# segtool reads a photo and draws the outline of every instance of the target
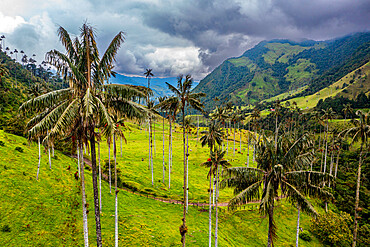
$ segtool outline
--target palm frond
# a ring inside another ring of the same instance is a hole
[[[258,200],[260,196],[260,188],[263,181],[261,180],[258,181],[252,184],[248,187],[242,191],[236,196],[232,198],[229,202],[228,206],[230,209],[234,209],[238,206],[250,202],[254,200]]]

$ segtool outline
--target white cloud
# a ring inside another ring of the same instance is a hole
[[[16,17],[9,16],[5,16],[1,11],[0,13],[0,33],[3,34],[5,33],[6,34],[13,32],[18,26],[24,23],[26,23],[24,19],[20,16],[14,16]]]

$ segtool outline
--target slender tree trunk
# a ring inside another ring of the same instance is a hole
[[[188,132],[187,130],[186,137],[186,162],[187,176],[186,193],[187,194],[186,201],[186,212],[188,212],[188,208],[189,192],[189,176],[188,163],[189,151],[188,153],[189,148],[188,139]]]
[[[197,142],[199,142],[199,116],[197,116]]]
[[[51,168],[51,158],[50,145],[48,140],[48,151],[49,165],[50,170]],[[48,133],[49,135],[49,130]]]
[[[83,152],[82,145],[81,147],[80,154],[81,164],[80,168],[81,167],[80,171],[81,175],[81,181],[82,199],[83,218],[83,223],[84,241],[84,246],[87,247],[89,246],[88,233],[88,224],[86,202],[85,184],[84,169]]]
[[[182,236],[181,240],[182,244],[182,246],[185,246],[186,244],[186,235],[187,231],[186,220],[186,205],[187,195],[186,190],[187,178],[186,159],[186,151],[185,132],[185,128],[183,128],[183,154],[184,160],[183,158],[184,172],[183,192],[184,199],[183,210],[183,217],[182,219],[183,223],[180,228],[180,232]],[[184,127],[185,125],[185,106],[183,106],[182,111],[182,123]]]
[[[250,123],[248,123],[248,131],[247,142],[248,146],[247,157],[247,167],[249,167],[250,159],[250,137],[249,139],[250,135]]]
[[[169,132],[169,186],[168,184],[170,190],[171,182],[171,176],[172,160],[172,124],[170,116],[169,118],[169,129],[170,127]]]
[[[240,146],[240,153],[242,151],[241,148],[241,140],[242,136],[240,127],[240,123],[238,123],[238,128],[240,140],[239,142]]]
[[[336,178],[337,176],[338,165],[340,156],[340,150],[338,150],[336,162],[335,173],[334,177]]]
[[[77,141],[77,149],[78,163],[78,173],[79,177],[81,177],[80,172],[80,152],[79,141]]]
[[[327,131],[326,137],[326,141],[325,139],[326,144],[324,145],[326,145],[325,149],[325,153],[324,166],[324,171],[323,171],[325,174],[326,170],[326,164],[327,156],[328,142],[327,140],[328,136],[328,120],[327,123],[327,128],[326,133]]]
[[[356,247],[358,228],[358,217],[359,199],[360,185],[361,177],[362,155],[363,157],[363,143],[361,143],[360,154],[358,169],[357,180],[356,190],[355,207],[354,227],[353,236],[353,240],[352,247]]]
[[[278,114],[276,111],[276,116],[275,127],[275,149],[277,149],[277,144],[278,130],[278,115],[277,114]],[[276,108],[275,110],[277,110]]]
[[[148,169],[151,169],[151,141],[150,136],[151,138],[150,133],[151,130],[150,129],[150,124],[148,124],[148,134],[149,132],[148,137],[149,138],[148,141],[149,146],[148,147],[149,149],[148,156],[149,154],[148,159]],[[148,121],[149,123],[149,120]]]
[[[52,144],[52,157],[54,157],[54,144]]]
[[[273,235],[275,231],[274,221],[273,217],[274,205],[271,205],[269,211],[268,210],[269,222],[268,239],[267,247],[269,247],[273,246]]]
[[[99,168],[98,166],[99,170],[99,202],[100,212],[102,212],[102,198],[101,193],[102,195],[101,186],[101,180],[102,176],[101,171],[101,167],[100,150],[100,142],[97,142],[98,148],[98,162]]]
[[[101,247],[102,246],[101,227],[100,218],[99,197],[98,189],[97,176],[96,157],[95,140],[95,136],[94,127],[92,124],[90,127],[90,139],[91,153],[92,173],[94,197],[95,217],[96,227],[97,247]]]
[[[296,247],[298,247],[299,238],[299,234],[300,220],[300,206],[298,206],[298,213],[297,222],[296,237]]]
[[[227,145],[226,149],[227,147],[227,156],[228,154],[229,149],[228,142],[228,123],[226,123],[227,128],[226,129],[226,135]]]
[[[163,154],[163,178],[162,180],[164,185],[165,181],[165,131],[164,133],[165,129],[164,122],[164,116],[163,118],[163,135],[162,133],[163,146],[162,150]]]
[[[154,186],[154,175],[153,158],[153,147],[152,126],[151,118],[149,118],[149,131],[150,129],[149,133],[150,149],[150,160],[151,168],[152,182],[152,186]]]
[[[110,138],[112,137],[108,137],[108,154],[109,158],[108,162],[109,168],[109,182],[110,194],[111,192],[111,158],[110,153],[111,155],[110,144]]]
[[[153,128],[152,129],[153,131],[152,136],[154,137],[152,137],[154,145],[154,151],[153,154],[154,152],[154,157],[156,157],[156,148],[155,133],[155,118],[153,118]]]
[[[38,166],[37,171],[36,180],[38,180],[39,173],[41,161],[41,148],[40,141],[40,137],[38,137],[38,145],[39,151],[38,162]]]
[[[215,231],[215,247],[219,246],[218,245],[218,192],[219,194],[218,190],[219,176],[218,168],[217,166],[216,175],[216,205],[215,203],[216,210],[216,214],[215,218],[216,216]]]
[[[210,169],[209,187],[209,247],[213,246],[212,245],[212,233],[211,235],[212,229],[212,173],[211,175],[212,166]]]
[[[235,130],[236,128],[235,124],[236,124],[234,120],[234,141],[233,145],[234,143],[233,152],[233,156],[235,159]]]
[[[118,199],[117,194],[118,196],[117,179],[117,175],[116,158],[116,141],[115,134],[113,134],[113,144],[114,162],[115,180],[115,247],[118,247]]]

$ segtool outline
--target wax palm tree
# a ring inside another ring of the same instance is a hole
[[[345,107],[341,110],[344,112],[345,116],[345,121],[346,121],[348,113],[352,114],[351,115],[353,114],[353,110],[350,103],[349,103],[345,105],[342,105]]]
[[[211,158],[207,161],[211,162],[212,156],[216,151],[216,143],[219,147],[221,145],[222,141],[223,134],[218,123],[215,123],[211,121],[209,125],[207,130],[201,132],[203,135],[200,139],[202,147],[206,146],[207,145],[208,146],[210,150],[210,154]],[[211,169],[210,170],[207,177],[208,178],[210,179],[209,196],[209,246],[211,246],[212,240],[211,236],[212,228],[212,193],[214,196],[212,185],[212,175],[214,175],[214,166],[207,166]],[[206,165],[206,163],[202,164]],[[207,164],[210,165],[208,162]],[[215,181],[215,176],[214,179]]]
[[[325,173],[326,171],[327,152],[328,150],[328,136],[329,124],[329,119],[332,120],[334,118],[335,114],[335,112],[331,109],[333,108],[330,108],[326,110],[323,109],[323,118],[325,119],[326,123],[326,129],[325,146],[324,164],[324,168],[323,172]]]
[[[219,167],[226,169],[232,165],[226,160],[224,158],[226,152],[225,151],[221,151],[219,148],[215,148],[215,151],[211,151],[211,155],[209,159],[205,162],[200,165],[210,168],[207,176],[210,180],[210,186],[209,191],[210,189],[209,200],[209,245],[210,247],[212,243],[211,236],[211,192],[212,188],[211,187],[212,175],[217,178],[216,179],[216,214],[215,235],[215,246],[217,247],[218,245],[218,209],[217,205],[218,201],[219,179]]]
[[[259,109],[256,107],[255,107],[252,112],[250,116],[251,116],[253,128],[254,130],[254,136],[253,153],[253,161],[255,161],[256,155],[256,149],[257,135],[257,131],[259,126],[258,122],[260,118],[261,118]]]
[[[276,145],[274,140],[269,140],[264,134],[257,146],[257,168],[237,167],[226,169],[226,177],[221,183],[221,188],[228,187],[234,187],[234,193],[236,196],[229,201],[229,208],[233,209],[238,206],[254,200],[260,200],[259,210],[261,214],[268,216],[269,220],[268,241],[267,246],[272,246],[277,236],[276,231],[276,224],[273,217],[275,201],[279,195],[285,197],[294,205],[298,204],[302,210],[312,215],[317,215],[317,213],[311,204],[303,195],[315,196],[325,198],[333,196],[319,186],[325,181],[330,180],[332,176],[318,172],[309,171],[304,169],[311,161],[313,157],[312,147],[314,147],[306,134],[297,139],[295,139],[285,134],[279,136]],[[262,186],[262,195],[260,193]]]
[[[163,126],[162,139],[163,144],[162,151],[163,171],[163,176],[162,181],[164,185],[165,181],[165,126],[164,124],[165,122],[166,108],[162,106],[160,110],[164,112],[162,119],[162,128]],[[166,96],[162,97],[158,97],[159,104],[160,104],[166,100],[167,98]]]
[[[196,110],[202,111],[203,104],[200,102],[200,98],[206,95],[203,93],[193,93],[190,91],[192,87],[193,81],[190,75],[186,75],[184,79],[182,75],[178,77],[178,83],[177,88],[166,82],[167,86],[175,95],[167,100],[170,101],[177,101],[178,105],[182,115],[182,125],[185,126],[185,113],[189,106],[190,107]],[[187,199],[186,188],[187,180],[186,157],[186,153],[185,128],[183,128],[183,148],[184,178],[183,189],[184,199],[183,216],[182,220],[183,222],[180,228],[180,233],[182,237],[181,240],[183,246],[185,246],[185,239],[187,230],[186,221],[186,205],[185,203]]]
[[[114,74],[113,69],[113,63],[118,50],[123,41],[123,33],[121,32],[113,39],[103,56],[100,58],[97,47],[93,28],[86,24],[82,24],[80,40],[77,36],[73,41],[70,37],[68,33],[64,28],[60,27],[58,31],[59,36],[62,43],[66,49],[67,53],[65,54],[55,50],[48,52],[46,57],[48,62],[57,68],[68,80],[70,87],[65,89],[58,90],[39,96],[24,103],[20,108],[22,112],[30,111],[37,114],[36,117],[38,120],[28,132],[30,136],[36,136],[40,133],[44,133],[49,129],[51,130],[48,135],[44,138],[44,142],[68,136],[77,127],[79,128],[84,140],[89,140],[91,151],[92,173],[96,226],[97,246],[102,246],[97,176],[95,144],[95,127],[102,127],[104,136],[110,136],[116,128],[106,108],[105,103],[108,98],[113,98],[118,100],[111,101],[112,107],[116,108],[120,111],[131,111],[135,114],[142,115],[145,110],[137,104],[130,100],[136,97],[145,97],[147,92],[142,88],[124,85],[104,84],[105,79]]]
[[[340,135],[347,136],[351,136],[352,140],[351,145],[355,142],[360,141],[361,145],[360,146],[360,152],[358,168],[357,175],[356,195],[355,204],[355,212],[354,223],[353,240],[352,247],[356,247],[358,229],[358,225],[359,203],[359,197],[361,177],[361,168],[364,157],[364,155],[368,150],[369,146],[370,130],[370,118],[368,113],[365,113],[359,110],[355,114],[360,117],[357,119],[353,119],[352,122],[355,126],[341,132]]]

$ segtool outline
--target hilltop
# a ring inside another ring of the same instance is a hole
[[[207,92],[207,97],[205,101],[208,109],[214,105],[213,98],[217,97],[222,101],[230,101],[237,105],[245,105],[251,103],[255,103],[284,93],[288,95],[295,93],[297,97],[313,94],[324,88],[329,86],[347,74],[359,68],[368,62],[370,57],[370,32],[365,33],[359,33],[332,40],[324,41],[315,41],[309,40],[301,42],[297,42],[286,40],[278,40],[264,41],[247,51],[241,57],[230,58],[225,61],[202,80],[194,90],[197,92]]]

